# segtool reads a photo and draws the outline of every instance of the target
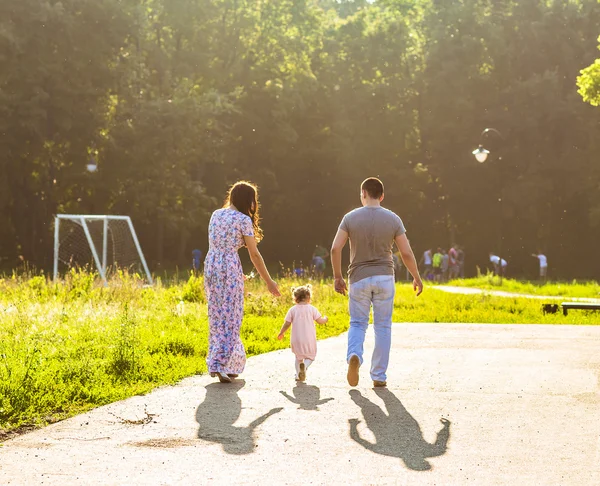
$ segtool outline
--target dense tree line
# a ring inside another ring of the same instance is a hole
[[[595,255],[600,235],[600,133],[596,59],[600,6],[597,0],[454,0],[261,0],[0,0],[0,266],[12,269],[21,259],[47,269],[51,264],[53,215],[64,212],[131,215],[152,268],[189,264],[191,248],[206,248],[206,229],[209,213],[221,204],[227,185],[243,177],[260,184],[266,238],[261,245],[269,263],[309,260],[315,244],[329,245],[342,214],[358,203],[358,185],[365,176],[378,175],[386,182],[386,205],[403,217],[415,250],[458,243],[466,248],[469,273],[502,241],[504,255],[517,274],[532,274],[537,266],[529,254],[539,248],[546,252],[556,277],[599,277],[600,261]],[[470,153],[480,142],[492,152],[487,162],[479,165]],[[487,126],[496,128],[503,136],[479,137]],[[85,171],[91,157],[99,164],[96,174]]]

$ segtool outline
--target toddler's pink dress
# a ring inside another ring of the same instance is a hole
[[[317,348],[315,320],[321,317],[320,312],[313,306],[309,304],[295,304],[288,312],[284,320],[292,323],[291,334],[291,348],[297,359],[302,360],[306,359],[315,360]]]

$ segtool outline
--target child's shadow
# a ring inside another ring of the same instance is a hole
[[[397,397],[386,388],[375,389],[376,394],[382,399],[387,410],[387,414],[378,406],[360,394],[359,390],[351,390],[350,394],[353,401],[360,407],[367,426],[375,436],[375,443],[370,442],[360,436],[357,426],[360,421],[356,419],[349,420],[350,426],[350,436],[356,442],[372,452],[383,455],[401,458],[409,469],[422,471],[431,469],[431,464],[425,459],[442,455],[446,452],[447,443],[450,436],[450,422],[445,419],[440,419],[444,427],[438,432],[436,442],[432,444],[425,441],[418,423],[405,408]]]
[[[206,386],[206,393],[205,400],[198,407],[196,413],[196,420],[199,425],[198,438],[205,440],[222,444],[223,449],[226,453],[240,455],[254,452],[255,446],[255,429],[271,416],[281,411],[283,408],[274,408],[257,418],[244,428],[232,425],[238,420],[243,406],[237,392],[245,385],[245,380],[236,380],[230,384],[213,383]]]
[[[284,391],[280,391],[281,394],[293,403],[298,404],[300,409],[318,411],[318,406],[333,400],[334,398],[320,399],[320,390],[317,386],[298,383],[293,390],[293,397]]]

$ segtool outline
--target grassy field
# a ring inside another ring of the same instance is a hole
[[[498,277],[488,275],[469,279],[455,280],[447,283],[448,285],[486,289],[487,290],[500,290],[514,293],[566,297],[600,298],[600,284],[595,281],[579,282],[575,280],[571,282],[538,282],[522,281],[511,279],[503,279],[501,285]]]
[[[106,403],[147,392],[157,386],[176,382],[186,376],[205,372],[208,329],[207,316],[202,279],[192,277],[187,281],[166,285],[158,281],[154,287],[144,287],[136,277],[122,275],[105,287],[98,285],[91,274],[74,272],[61,284],[49,283],[44,276],[0,278],[0,439],[19,427],[40,426]],[[395,322],[536,323],[600,324],[600,314],[572,312],[567,318],[559,314],[543,316],[540,311],[540,302],[529,299],[455,295],[431,290],[416,299],[410,286],[399,284],[394,315]],[[261,282],[254,280],[247,282],[246,315],[242,330],[242,338],[250,356],[290,346],[289,339],[278,341],[276,337],[284,316],[291,303],[290,289],[297,282],[287,279],[279,282],[285,296],[277,300],[268,294]],[[324,338],[340,334],[348,328],[347,298],[334,293],[329,283],[316,283],[314,304],[331,319],[327,325],[318,327],[318,338]]]

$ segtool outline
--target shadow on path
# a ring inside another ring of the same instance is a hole
[[[360,421],[356,419],[350,419],[350,435],[353,440],[370,451],[383,455],[400,458],[409,469],[423,471],[431,469],[431,464],[425,459],[442,455],[446,452],[446,448],[450,435],[450,422],[442,417],[443,428],[438,432],[435,444],[430,444],[424,440],[419,424],[408,412],[397,397],[386,388],[381,388],[374,391],[383,401],[387,410],[387,414],[377,405],[361,395],[358,390],[351,390],[350,394],[352,399],[361,409],[366,425],[371,431],[375,438],[375,443],[370,442],[360,436],[357,426]]]
[[[271,416],[281,411],[283,408],[274,408],[257,418],[244,428],[232,425],[239,419],[242,408],[242,402],[237,392],[246,385],[244,380],[236,380],[230,384],[213,383],[206,386],[206,394],[205,399],[198,407],[196,414],[196,420],[199,425],[198,438],[205,440],[222,444],[223,449],[226,453],[239,455],[252,453],[255,448],[255,429]]]
[[[320,399],[320,390],[317,386],[311,385],[306,385],[300,382],[294,387],[292,392],[294,396],[290,396],[286,391],[280,391],[281,394],[291,402],[299,405],[299,409],[318,411],[319,410],[318,406],[335,399],[332,398]]]

